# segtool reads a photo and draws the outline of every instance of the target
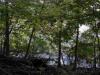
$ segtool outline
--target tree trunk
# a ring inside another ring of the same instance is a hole
[[[76,70],[77,66],[77,62],[78,58],[77,53],[78,49],[78,45],[79,33],[79,27],[77,27],[76,32],[77,32],[76,35],[76,42],[75,51],[75,55],[74,66],[74,70]]]
[[[94,63],[93,66],[95,70],[96,68],[96,47],[95,40],[96,42],[96,37],[94,37],[94,53],[93,51],[94,55],[93,53],[94,57]]]
[[[61,36],[62,32],[62,26],[60,25],[59,35],[58,38],[58,43],[59,41],[58,46],[59,44],[58,51],[58,67],[61,67],[61,60],[60,62],[62,54],[61,51],[61,41],[62,43],[61,38],[62,34]],[[62,20],[60,21],[61,23],[62,25]]]
[[[35,30],[33,26],[32,30],[29,41],[26,52],[25,57],[26,59],[29,54],[30,46],[33,35],[33,33]]]
[[[5,31],[4,44],[4,50],[3,48],[4,52],[4,55],[8,56],[9,54],[9,19],[8,6],[8,1],[6,0],[5,3]]]
[[[97,23],[96,28],[96,33],[95,31],[97,42],[97,47],[96,45],[98,52],[99,50],[99,53],[98,58],[100,56],[100,43],[99,39],[100,41],[99,36],[99,25]],[[97,59],[99,59],[100,62],[100,58]]]
[[[1,42],[0,51],[0,55],[3,55],[3,38],[1,38]]]
[[[59,40],[59,44],[58,57],[58,67],[61,67],[61,60],[60,62],[61,58],[61,29],[59,32],[59,38],[58,42]]]

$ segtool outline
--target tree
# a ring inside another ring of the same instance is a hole
[[[9,11],[8,6],[8,1],[6,0],[5,3],[5,38],[4,43],[4,47],[3,51],[4,49],[4,54],[8,56],[9,54],[9,17],[10,19],[9,14],[9,12],[8,9]]]

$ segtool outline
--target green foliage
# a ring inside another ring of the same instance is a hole
[[[55,53],[58,47],[59,37],[59,31],[61,31],[61,38],[62,42],[66,42],[66,45],[70,40],[74,40],[73,37],[75,38],[74,35],[76,35],[76,30],[79,25],[86,25],[86,24],[91,27],[90,28],[95,24],[95,20],[98,19],[100,19],[100,11],[97,11],[97,9],[100,9],[99,7],[94,9],[94,7],[97,3],[97,7],[100,2],[99,0],[56,0],[46,0],[42,2],[39,1],[41,0],[9,0],[9,4],[8,6],[10,22],[10,27],[9,31],[11,31],[10,36],[10,46],[11,50],[14,49],[21,49],[24,51],[26,51],[27,46],[29,38],[30,35],[32,34],[32,40],[30,48],[31,51],[29,52],[43,52],[48,51],[52,49]],[[89,34],[93,34],[92,29],[91,31],[90,29],[91,33],[87,32],[83,34],[82,35],[81,37],[85,39],[85,41],[79,42],[79,55],[82,56],[86,57],[91,56],[93,52],[93,47],[87,45],[92,43],[93,36]],[[2,1],[2,3],[0,3],[0,37],[4,37],[5,21],[5,5]],[[33,28],[36,30],[32,33],[31,33],[32,28]],[[37,35],[42,35],[43,39],[39,36]],[[4,38],[0,38],[3,40],[4,40]],[[75,41],[72,43],[75,44]],[[85,46],[82,45],[85,44]],[[89,55],[90,53],[91,55]],[[88,43],[89,42],[91,43]]]

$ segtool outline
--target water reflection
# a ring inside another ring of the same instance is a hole
[[[40,54],[36,54],[35,57],[42,58],[49,59],[48,63],[46,64],[51,65],[57,65],[58,63],[58,55],[57,54],[43,53],[38,53]],[[70,56],[63,53],[61,57],[61,64],[64,65],[70,65],[74,63],[75,57],[74,56]],[[78,58],[78,62],[77,67],[91,68],[93,67],[93,63],[88,63],[86,59],[82,59]],[[24,53],[20,53],[16,55],[12,55],[14,56],[19,57],[21,58],[24,57]],[[100,68],[100,64],[97,63],[96,66],[98,68]]]

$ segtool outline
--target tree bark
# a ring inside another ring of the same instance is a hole
[[[34,26],[32,29],[32,30],[29,41],[26,52],[25,57],[26,59],[29,54],[30,46],[33,35],[33,33],[35,30]]]
[[[95,70],[96,68],[96,47],[95,40],[96,42],[96,37],[94,37],[94,49],[93,53],[94,57],[94,63],[93,66]]]
[[[100,62],[100,56],[99,58],[100,54],[100,43],[99,39],[100,41],[99,36],[99,25],[97,23],[96,28],[96,33],[95,31],[97,42],[97,50],[99,51],[99,55],[97,56],[99,57],[98,59]]]
[[[58,56],[58,67],[61,67],[61,61],[60,63],[61,57],[61,29],[59,32],[59,45]]]
[[[79,34],[79,27],[77,27],[76,32],[77,32],[76,35],[76,42],[75,51],[75,55],[74,66],[74,70],[76,70],[77,66],[77,62],[78,58],[77,54],[78,50],[78,46]]]
[[[8,5],[8,1],[6,0],[5,3],[5,33],[4,42],[4,46],[3,51],[4,49],[4,55],[8,56],[9,54],[9,18]]]
[[[59,28],[60,27],[59,33],[58,36],[59,34],[58,39],[58,43],[59,41],[58,46],[59,46],[58,49],[58,67],[61,67],[61,60],[60,62],[62,54],[61,51],[62,53],[61,48],[61,41],[62,43],[61,39],[62,35],[61,36],[62,32],[62,26],[60,24]],[[61,23],[62,25],[62,20],[60,21]]]

